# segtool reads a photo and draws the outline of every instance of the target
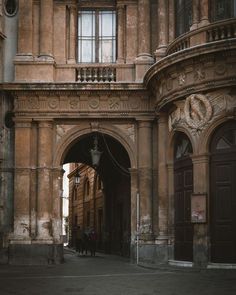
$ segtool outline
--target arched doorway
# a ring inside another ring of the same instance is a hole
[[[89,193],[86,202],[86,212],[79,212],[75,222],[83,226],[96,228],[100,238],[99,243],[99,250],[128,257],[130,254],[131,210],[131,196],[130,175],[129,171],[130,165],[130,161],[129,156],[126,150],[120,142],[111,136],[100,132],[93,132],[82,136],[75,140],[67,151],[62,164],[69,163],[80,163],[78,170],[85,166],[93,167],[90,150],[94,147],[94,137],[96,136],[98,140],[98,147],[102,154],[100,163],[96,169],[96,179],[100,180],[102,184],[102,192],[103,198],[102,205],[96,205],[99,201],[95,199],[89,199]],[[99,182],[93,185],[94,189],[99,187]],[[82,192],[88,192],[88,189],[82,189]],[[89,182],[89,178],[87,178],[87,185]],[[83,216],[80,220],[81,213]]]
[[[175,238],[174,255],[175,260],[186,261],[193,261],[193,226],[191,223],[191,194],[193,190],[193,168],[192,161],[189,154],[192,154],[192,146],[190,141],[187,136],[183,133],[178,132],[176,136],[174,152],[174,196],[175,228],[174,230],[175,234]]]
[[[211,158],[210,173],[211,177],[210,182],[210,214],[211,236],[211,261],[221,263],[236,263],[236,183],[235,179],[236,171],[236,121],[230,121],[220,127],[213,136],[210,148],[211,152]]]

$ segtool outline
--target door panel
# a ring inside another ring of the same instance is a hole
[[[182,159],[175,162],[175,247],[174,251],[175,256],[175,260],[188,261],[193,261],[193,226],[191,223],[191,195],[193,188],[193,171],[191,158],[187,157],[186,159]]]

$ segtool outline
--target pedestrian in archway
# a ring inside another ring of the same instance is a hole
[[[76,250],[78,253],[78,254],[82,253],[82,232],[80,227],[78,224],[76,231]]]
[[[89,241],[91,256],[95,256],[96,251],[97,235],[94,229],[93,228],[89,234]]]

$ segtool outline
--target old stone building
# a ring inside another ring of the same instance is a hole
[[[98,147],[102,154],[96,173],[103,184],[103,227],[111,252],[116,252],[113,236],[127,239],[131,261],[148,264],[170,263],[189,266],[218,267],[236,263],[236,189],[235,185],[236,155],[236,125],[235,121],[236,91],[236,1],[232,0],[67,0],[2,0],[0,8],[1,95],[0,104],[0,262],[5,263],[58,263],[63,260],[62,221],[61,209],[63,164],[70,163],[93,166],[90,153],[94,143],[94,136],[98,137]]]

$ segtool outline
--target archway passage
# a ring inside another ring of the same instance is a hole
[[[210,169],[211,175],[210,189],[211,187],[210,204],[211,239],[211,261],[221,263],[236,263],[236,183],[235,179],[236,171],[236,121],[230,121],[219,128],[213,137],[211,144],[211,165]]]
[[[67,151],[63,164],[68,163],[81,163],[87,166],[93,167],[90,150],[94,147],[94,139],[96,134],[98,141],[98,148],[102,153],[99,165],[96,168],[95,173],[102,183],[102,189],[103,201],[97,201],[91,198],[90,202],[87,198],[86,204],[76,217],[76,222],[80,223],[83,230],[89,227],[97,229],[99,236],[99,240],[98,244],[99,250],[109,253],[117,254],[128,257],[130,254],[130,249],[131,203],[131,193],[129,167],[130,169],[130,160],[127,152],[120,142],[108,135],[101,133],[92,133],[80,137]],[[81,191],[82,194],[87,194],[88,190],[85,184]],[[93,203],[93,211],[89,210],[89,203]],[[84,217],[80,218],[81,213]],[[96,205],[97,202],[101,205]]]
[[[193,261],[193,226],[191,223],[191,194],[193,190],[193,168],[192,161],[190,155],[192,152],[192,147],[190,142],[187,136],[182,133],[178,133],[176,136],[175,148],[174,157],[174,196],[175,218],[175,239],[174,254],[175,260],[186,261]]]

